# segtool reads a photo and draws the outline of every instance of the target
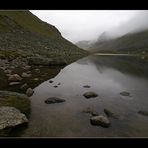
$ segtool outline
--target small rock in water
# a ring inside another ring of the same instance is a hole
[[[53,83],[53,80],[49,80],[49,83]]]
[[[8,79],[10,81],[16,82],[17,81],[21,81],[23,79],[17,74],[12,74],[14,75],[10,75]]]
[[[56,88],[59,87],[55,85],[54,87]]]
[[[125,96],[130,96],[130,93],[125,91],[121,92],[120,91],[120,95]]]
[[[20,82],[10,82],[9,85],[11,86],[20,84]]]
[[[65,102],[65,100],[63,99],[58,98],[54,97],[50,97],[52,98],[49,98],[46,100],[45,101],[46,104],[59,103]]]
[[[98,115],[100,116],[95,116],[90,119],[91,124],[93,125],[105,127],[107,128],[108,127],[111,125],[109,120],[107,120],[109,119],[102,115]]]
[[[20,88],[20,89],[25,90],[28,88],[28,84],[27,83],[23,84]]]
[[[33,89],[29,88],[28,88],[26,92],[26,94],[28,97],[32,96],[34,92]]]
[[[61,85],[61,83],[56,84],[59,85]]]
[[[90,98],[94,98],[98,96],[99,95],[94,92],[87,92],[83,94],[84,97],[88,99]]]
[[[89,85],[85,85],[82,87],[86,88],[90,88],[90,86]]]
[[[119,117],[116,115],[108,109],[107,110],[105,107],[104,112],[107,116],[107,117],[111,117],[117,119]]]
[[[148,111],[143,110],[139,110],[138,113],[145,116],[148,116]]]

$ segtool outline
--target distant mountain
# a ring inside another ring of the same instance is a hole
[[[92,41],[80,41],[75,44],[80,48],[87,50],[89,49],[92,43]]]
[[[63,38],[61,34],[58,29],[54,26],[45,22],[41,21],[39,18],[34,15],[29,11],[0,11],[0,58],[7,58],[14,59],[18,57],[33,57],[54,58],[60,58],[64,59],[68,63],[74,60],[84,56],[88,53],[82,49],[79,48],[67,40]]]
[[[140,31],[133,33],[128,33],[120,37],[112,39],[106,40],[100,42],[100,40],[99,40],[95,43],[89,48],[91,52],[98,52],[115,53],[146,53],[144,52],[148,53],[148,30],[142,30],[144,31]]]

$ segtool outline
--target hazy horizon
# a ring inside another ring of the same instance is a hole
[[[147,18],[148,14],[148,10],[31,10],[31,12],[42,20],[50,24],[55,26],[61,33],[63,37],[74,43],[85,40],[96,40],[99,36],[102,33],[107,31],[113,37],[122,35],[132,31],[146,29],[148,28],[148,22]]]

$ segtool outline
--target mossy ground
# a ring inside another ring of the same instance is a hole
[[[0,94],[0,106],[10,106],[14,107],[18,109],[28,117],[29,117],[31,107],[30,109],[31,102],[30,104],[30,100],[27,96],[19,95],[14,95],[10,93],[10,96],[9,94],[7,95]]]

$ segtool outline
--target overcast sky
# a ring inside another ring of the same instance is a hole
[[[126,32],[130,31],[133,27],[138,26],[137,23],[141,25],[140,21],[141,22],[148,20],[148,11],[128,10],[31,10],[31,12],[37,16],[42,20],[46,22],[55,26],[61,33],[63,37],[74,43],[83,40],[96,40],[102,32],[112,30],[112,34],[114,32],[118,34],[120,34],[120,32]],[[148,24],[144,25],[148,27]]]

